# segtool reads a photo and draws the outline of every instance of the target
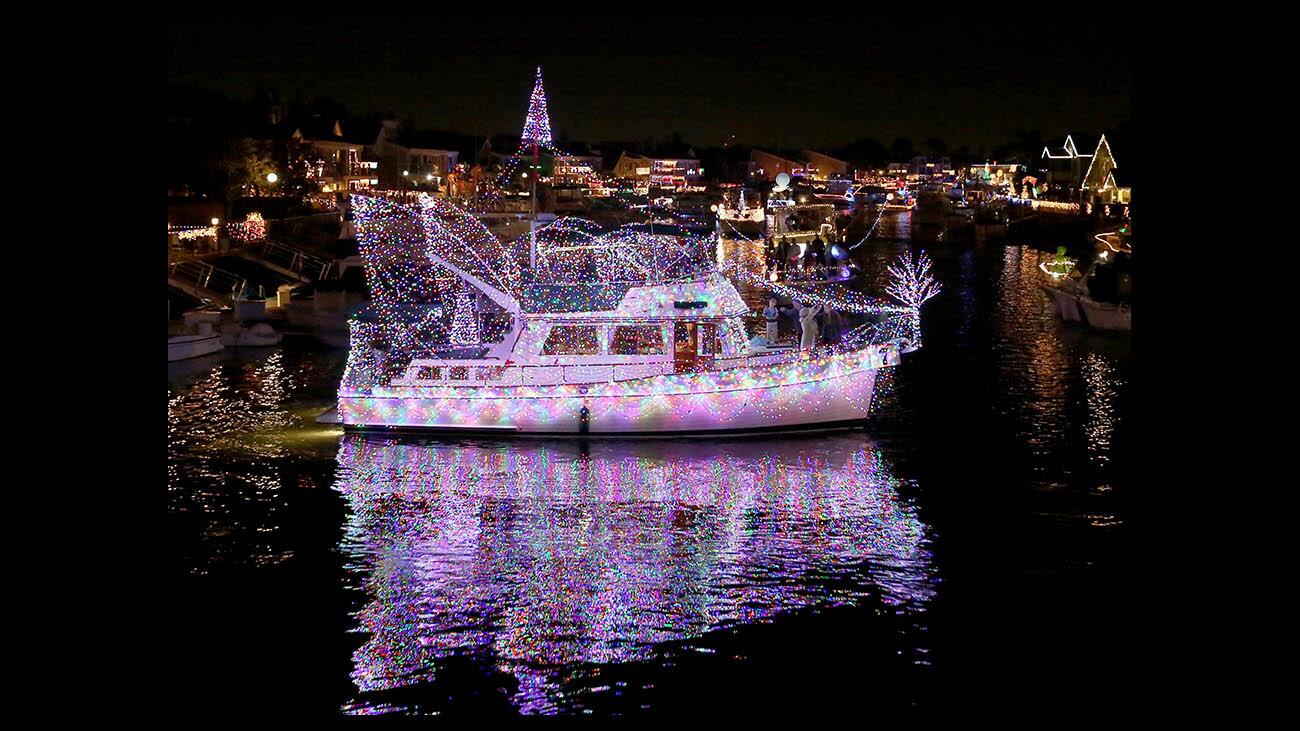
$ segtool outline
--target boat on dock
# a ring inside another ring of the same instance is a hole
[[[855,302],[866,322],[843,336],[842,343],[803,350],[751,347],[743,321],[750,313],[731,281],[709,260],[715,241],[673,227],[643,226],[599,230],[588,222],[567,218],[514,242],[502,243],[473,217],[444,200],[425,196],[411,206],[382,197],[358,196],[353,199],[367,280],[375,282],[374,299],[351,319],[351,350],[338,394],[337,419],[347,428],[565,435],[679,435],[840,428],[860,425],[869,413],[877,374],[920,346],[919,307],[927,296],[904,306],[864,297]],[[427,291],[435,271],[454,274],[462,291],[449,318],[442,315],[449,297]],[[829,301],[824,294],[799,293],[805,302]],[[497,328],[482,327],[489,313]]]

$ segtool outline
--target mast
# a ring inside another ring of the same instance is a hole
[[[537,66],[535,84],[531,95],[520,146],[519,157],[523,157],[527,145],[531,143],[533,155],[532,178],[529,215],[530,243],[530,268],[536,269],[536,230],[535,226],[537,178],[540,168],[540,147],[545,146],[553,151],[549,118],[543,84],[541,67]]]

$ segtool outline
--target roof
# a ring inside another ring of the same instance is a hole
[[[1059,144],[1049,144],[1045,146],[1041,156],[1055,159],[1081,157],[1091,157],[1099,141],[1099,135],[1084,133],[1071,132],[1066,134],[1061,140]]]

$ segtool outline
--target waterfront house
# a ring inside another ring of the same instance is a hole
[[[624,151],[620,156],[614,167],[614,175],[618,178],[648,183],[651,175],[653,161],[648,157]]]
[[[289,166],[301,169],[306,180],[319,186],[322,193],[363,191],[379,185],[379,162],[371,148],[354,134],[345,134],[342,121],[315,119],[294,128],[289,140],[288,151]]]
[[[1104,206],[1117,204],[1126,205],[1130,202],[1131,188],[1119,186],[1114,173],[1118,166],[1107,137],[1103,133],[1096,147],[1087,170],[1084,174],[1081,186],[1081,191],[1085,203],[1090,203],[1094,206]]]
[[[704,172],[698,160],[692,157],[650,157],[633,153],[623,152],[614,167],[614,175],[618,178],[632,180],[658,188],[679,190],[698,185]]]
[[[381,161],[379,178],[383,186],[391,188],[416,187],[429,187],[440,190],[457,164],[460,152],[442,148],[447,146],[442,137],[434,133],[422,133],[402,129],[396,120],[386,120],[382,124],[373,147],[376,156]]]
[[[1094,144],[1090,139],[1078,134],[1068,134],[1061,148],[1045,147],[1040,160],[1040,173],[1046,183],[1050,197],[1081,204],[1086,214],[1089,210],[1112,211],[1111,216],[1124,209],[1131,199],[1131,188],[1118,184],[1115,174],[1118,165],[1109,140],[1103,133]]]
[[[809,161],[794,159],[756,148],[752,148],[750,159],[750,172],[751,176],[774,182],[778,174],[784,173],[794,177],[807,176],[813,166]]]
[[[571,154],[556,155],[554,162],[554,180],[557,185],[584,185],[598,178],[603,165],[603,157],[598,154],[583,155]]]
[[[849,166],[847,162],[813,150],[803,149],[801,154],[807,162],[806,169],[812,179],[819,181],[824,181],[834,178],[844,178],[848,176]]]

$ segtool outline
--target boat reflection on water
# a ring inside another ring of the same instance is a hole
[[[469,657],[494,671],[514,676],[509,702],[522,714],[571,711],[574,696],[563,688],[577,665],[648,661],[667,643],[694,639],[712,630],[763,621],[785,612],[875,601],[899,614],[922,614],[937,584],[926,528],[873,444],[860,434],[757,442],[571,442],[437,443],[348,434],[340,444],[337,488],[351,507],[342,545],[348,569],[365,593],[354,630],[368,636],[354,654],[353,682],[362,695],[343,709],[348,714],[414,710],[380,701],[379,693],[433,682],[448,659]]]

